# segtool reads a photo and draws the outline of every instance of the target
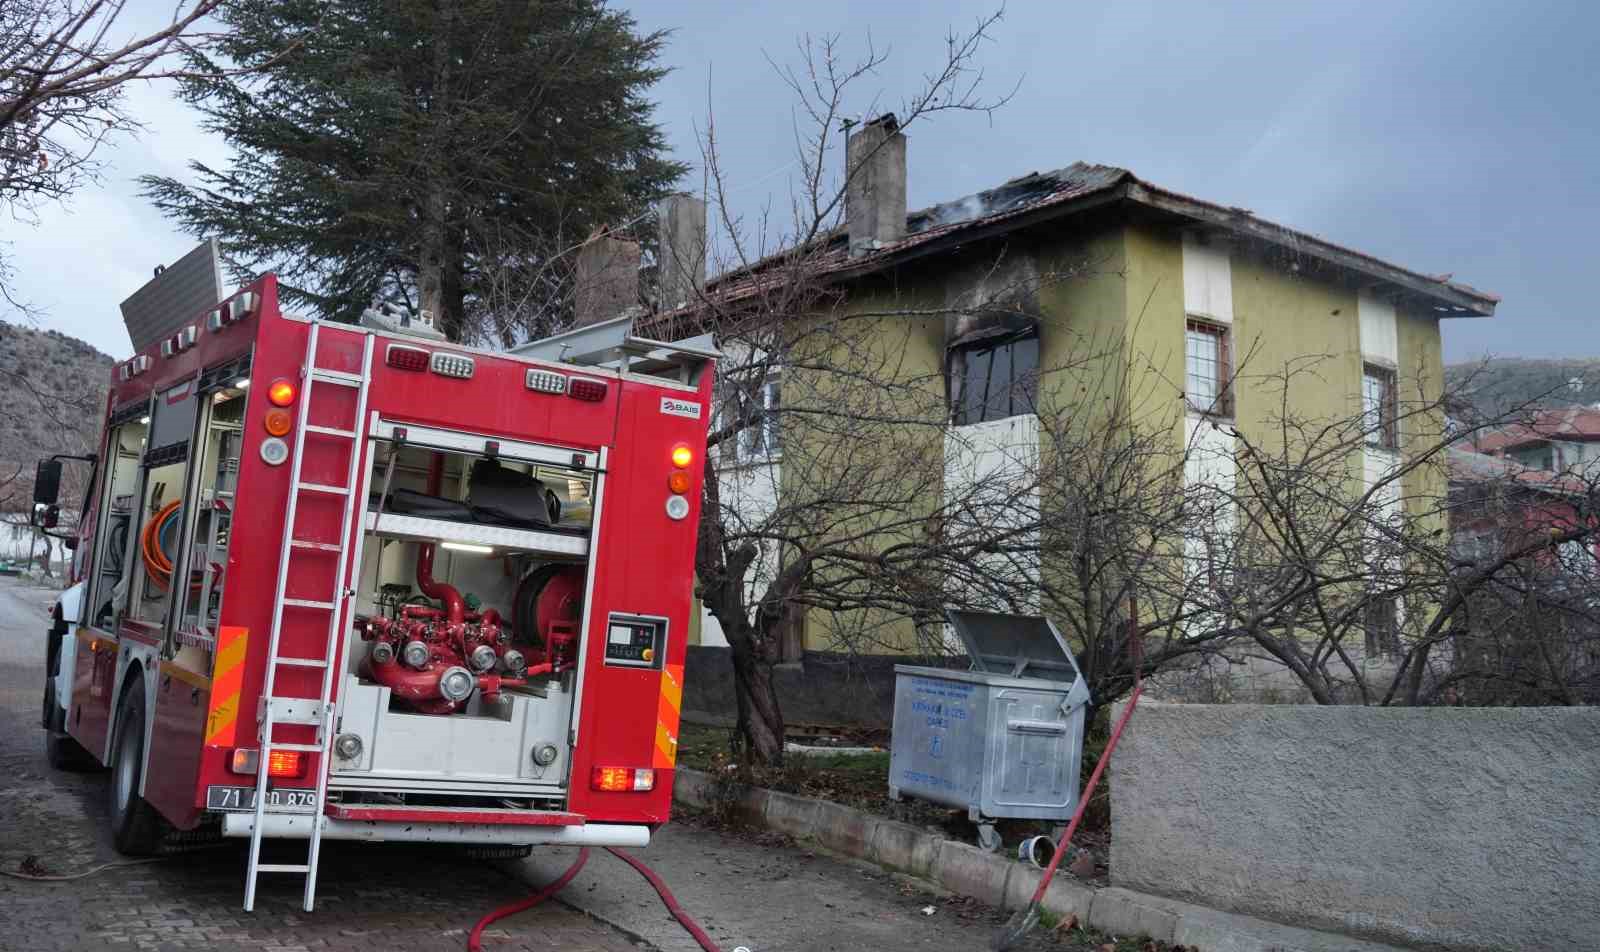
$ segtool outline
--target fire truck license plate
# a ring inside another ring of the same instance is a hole
[[[218,786],[209,786],[207,790],[207,809],[223,811],[254,811],[256,791],[254,787]],[[315,792],[311,790],[289,789],[275,789],[267,791],[267,809],[276,812],[311,812],[314,807]]]

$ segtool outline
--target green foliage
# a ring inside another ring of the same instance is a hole
[[[164,177],[142,178],[146,196],[194,235],[219,237],[227,260],[239,274],[277,271],[288,301],[330,319],[353,320],[377,298],[415,307],[419,267],[428,246],[443,260],[440,324],[453,336],[514,336],[560,323],[568,307],[571,249],[596,226],[631,220],[683,173],[684,167],[663,157],[665,144],[645,92],[664,72],[656,63],[665,34],[637,34],[632,17],[592,0],[237,0],[219,14],[228,28],[216,63],[194,55],[182,95],[206,115],[205,127],[224,136],[237,154],[227,169],[192,163],[195,185]],[[509,270],[522,284],[510,292],[503,286]]]

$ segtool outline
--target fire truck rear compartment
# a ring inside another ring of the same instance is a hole
[[[330,790],[347,802],[383,802],[398,794],[412,803],[464,797],[495,797],[553,809],[565,802],[578,657],[596,472],[510,451],[454,452],[423,444],[413,433],[407,442],[374,440],[352,624],[346,638]]]

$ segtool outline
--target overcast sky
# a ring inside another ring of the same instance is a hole
[[[1600,355],[1590,292],[1600,265],[1593,224],[1600,215],[1600,4],[1585,2],[1229,2],[1200,4],[1130,0],[1108,3],[1012,0],[981,59],[996,93],[1022,83],[1012,103],[993,116],[945,115],[910,130],[908,203],[913,208],[958,197],[1022,174],[1082,160],[1124,166],[1151,182],[1314,233],[1424,273],[1444,273],[1505,298],[1494,319],[1445,321],[1446,357]],[[762,55],[796,63],[795,37],[839,33],[847,51],[862,51],[867,36],[893,54],[851,110],[898,102],[938,62],[947,28],[965,29],[995,5],[964,0],[875,3],[638,0],[628,4],[644,29],[673,29],[665,60],[674,71],[656,90],[660,120],[678,157],[697,166],[683,186],[699,189],[697,129],[714,109],[726,173],[748,211],[786,195],[794,157],[792,99]],[[109,152],[105,182],[44,213],[37,227],[0,221],[0,239],[11,243],[22,297],[45,310],[43,324],[82,338],[117,357],[130,353],[116,305],[150,276],[152,265],[171,261],[194,244],[137,197],[133,178],[146,173],[184,175],[187,160],[224,161],[227,147],[198,130],[192,113],[163,86],[138,86],[129,95],[149,130]],[[143,17],[166,5],[140,0]]]

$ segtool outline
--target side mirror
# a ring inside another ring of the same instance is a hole
[[[53,529],[59,524],[59,507],[52,505],[46,505],[36,502],[33,512],[32,524],[43,529]]]
[[[62,463],[60,459],[52,458],[37,462],[34,482],[33,501],[36,507],[41,506],[54,507],[58,501],[62,471]]]

